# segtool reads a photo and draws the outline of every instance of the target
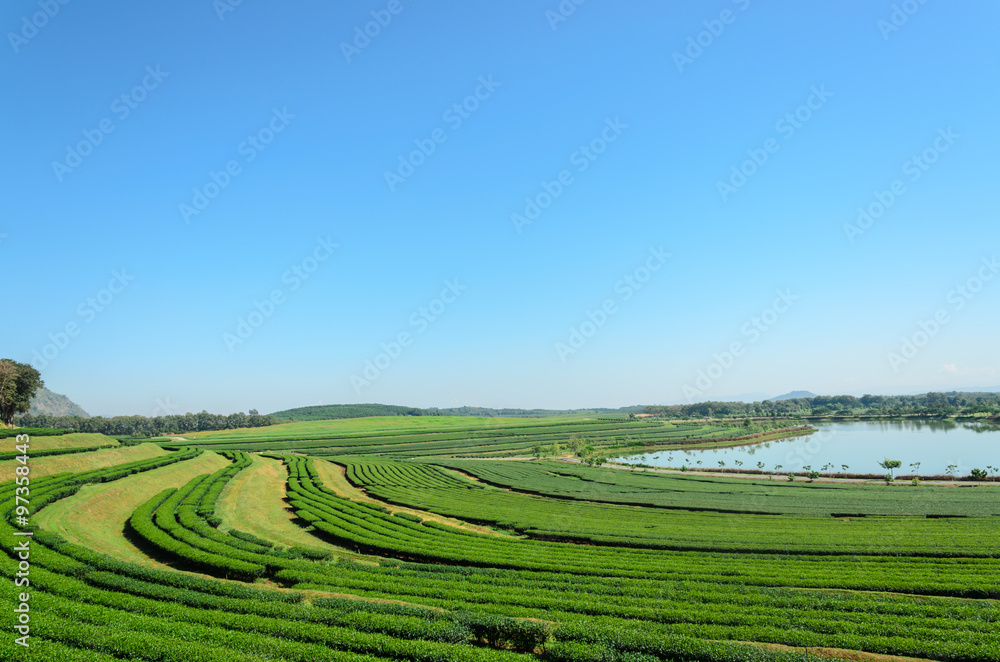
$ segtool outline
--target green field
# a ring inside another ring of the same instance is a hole
[[[741,435],[745,432],[735,424],[663,423],[627,419],[620,416],[601,418],[568,417],[544,419],[453,417],[408,417],[393,416],[329,421],[293,423],[249,430],[228,430],[189,434],[160,442],[170,448],[189,446],[213,450],[276,451],[306,452],[318,456],[357,455],[386,455],[396,457],[505,457],[530,456],[536,446],[566,445],[575,440],[611,455],[696,443]]]
[[[31,645],[37,660],[303,660],[500,660],[587,661],[872,659],[1000,660],[1000,489],[992,487],[894,486],[857,482],[783,482],[764,479],[632,472],[569,461],[574,445],[610,452],[629,444],[690,443],[733,435],[733,428],[692,424],[670,425],[627,420],[396,417],[284,424],[267,428],[188,435],[155,445],[89,451],[31,460]],[[0,559],[9,578],[17,570],[15,485],[10,479],[1,485]],[[22,659],[10,635],[0,645],[2,659]],[[19,590],[6,580],[3,597],[14,605]],[[546,460],[508,459],[529,457],[541,444]],[[4,464],[12,479],[18,462]]]

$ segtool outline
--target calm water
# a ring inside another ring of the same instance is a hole
[[[682,466],[719,467],[720,460],[725,467],[736,468],[739,460],[744,468],[757,468],[760,461],[766,470],[773,471],[776,465],[782,465],[781,471],[802,471],[808,466],[823,472],[825,465],[832,464],[825,471],[842,471],[841,465],[847,465],[851,473],[886,473],[877,463],[885,458],[901,460],[902,464],[895,474],[914,473],[913,463],[920,462],[917,474],[945,474],[950,464],[956,466],[957,475],[967,475],[972,468],[996,467],[1000,475],[1000,425],[968,422],[904,420],[900,421],[809,423],[819,430],[812,435],[731,448],[694,451],[665,451],[621,458],[621,462],[678,467]]]

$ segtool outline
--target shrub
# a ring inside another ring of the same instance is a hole
[[[550,626],[546,623],[516,619],[495,615],[474,614],[469,612],[456,612],[454,616],[456,622],[468,629],[475,640],[495,646],[509,646],[519,651],[530,652],[543,645],[549,639],[551,632]]]

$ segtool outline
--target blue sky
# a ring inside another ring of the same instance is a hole
[[[68,394],[93,414],[258,410],[337,402],[384,402],[418,406],[579,407],[680,402],[807,389],[819,393],[893,393],[999,385],[997,239],[998,70],[1000,50],[992,30],[1000,11],[993,2],[787,2],[619,3],[315,2],[91,3],[17,0],[4,4],[0,118],[7,127],[0,260],[9,280],[0,355],[35,364],[52,390]]]

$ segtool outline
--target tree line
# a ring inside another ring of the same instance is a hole
[[[110,436],[131,436],[135,437],[158,436],[164,433],[175,434],[214,430],[259,427],[273,425],[278,422],[273,415],[262,415],[252,408],[248,413],[239,412],[227,415],[214,414],[204,411],[196,414],[188,412],[182,415],[171,415],[147,417],[137,415],[129,416],[118,416],[107,418],[99,416],[85,418],[81,417],[25,414],[15,418],[15,423],[21,427],[69,429],[79,432],[101,433]]]
[[[918,395],[897,395],[889,396],[865,394],[859,398],[851,395],[821,396],[806,398],[793,398],[775,401],[766,400],[751,403],[711,401],[682,405],[657,405],[645,407],[644,413],[669,418],[716,417],[790,417],[836,415],[862,415],[885,416],[919,415],[938,416],[967,415],[982,413],[994,416],[1000,415],[1000,393],[950,392],[930,392]]]

